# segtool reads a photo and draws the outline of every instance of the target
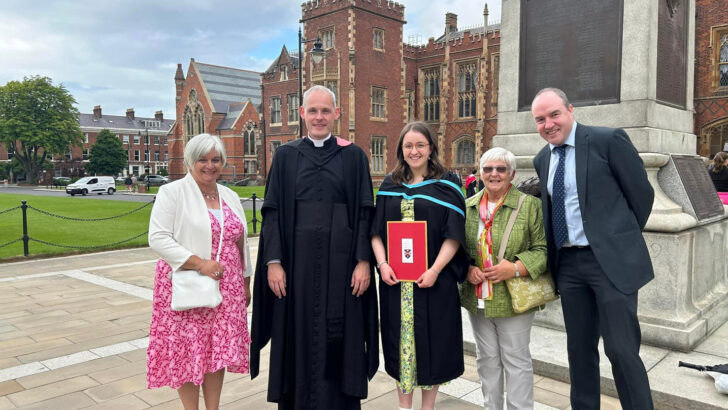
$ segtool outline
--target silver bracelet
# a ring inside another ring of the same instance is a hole
[[[381,265],[389,263],[385,260],[384,261],[378,262],[376,266],[378,268],[376,269],[380,269]]]
[[[515,264],[514,262],[515,272],[515,277],[520,277],[520,274],[519,269],[516,262]]]

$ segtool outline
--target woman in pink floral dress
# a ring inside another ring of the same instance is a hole
[[[184,409],[197,409],[199,404],[199,390],[201,384],[206,409],[218,409],[225,370],[236,373],[247,373],[249,369],[249,337],[246,311],[250,298],[250,276],[252,272],[247,242],[245,214],[236,193],[216,183],[226,160],[224,146],[218,137],[201,133],[185,145],[184,159],[189,172],[184,178],[160,187],[150,219],[149,238],[150,247],[160,254],[155,273],[153,308],[147,357],[147,388],[168,386],[177,390]],[[182,311],[171,310],[172,274],[180,269],[197,271],[201,274],[218,280],[222,301],[216,308],[194,308]],[[219,261],[215,258],[222,239]]]

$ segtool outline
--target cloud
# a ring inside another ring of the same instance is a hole
[[[46,0],[42,1],[4,0],[0,12],[0,59],[0,85],[32,75],[49,76],[56,84],[63,83],[76,98],[80,112],[91,112],[94,105],[102,105],[104,113],[124,115],[126,108],[134,108],[138,116],[149,117],[161,108],[168,119],[174,117],[174,76],[177,63],[182,63],[185,72],[190,58],[194,57],[197,61],[258,71],[264,71],[277,56],[284,43],[292,53],[297,51],[297,33],[301,0],[156,0],[99,1],[95,0]],[[482,25],[483,0],[454,0],[435,2],[400,0],[406,7],[404,38],[411,34],[420,33],[424,41],[443,32],[445,13],[449,11],[459,14],[459,25]],[[500,17],[500,0],[488,0],[492,20]]]

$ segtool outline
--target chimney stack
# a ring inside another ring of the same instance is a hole
[[[155,119],[161,122],[163,121],[163,111],[161,110],[159,110],[155,112]]]
[[[96,119],[100,119],[102,116],[102,110],[100,105],[96,105],[93,109],[94,118]]]
[[[447,14],[446,12],[446,23],[445,21],[446,26],[445,29],[446,33],[449,32],[454,32],[458,31],[457,24],[457,14],[448,12]]]
[[[134,110],[133,108],[128,108],[126,111],[126,118],[131,121],[132,121],[135,119],[135,115]]]

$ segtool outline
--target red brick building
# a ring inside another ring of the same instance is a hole
[[[306,44],[302,62],[303,90],[317,84],[328,86],[336,95],[341,114],[333,133],[359,145],[368,153],[373,179],[380,180],[394,167],[396,160],[396,146],[401,129],[409,121],[420,119],[427,121],[437,133],[441,159],[444,165],[468,174],[496,131],[497,96],[497,76],[499,35],[498,26],[488,26],[486,6],[483,26],[462,30],[457,28],[457,15],[446,14],[444,34],[424,45],[411,45],[403,43],[404,6],[394,2],[379,1],[346,2],[342,1],[315,1],[302,4],[303,36],[308,39],[320,38],[326,53],[320,64],[315,64],[310,57],[311,44]],[[262,75],[262,112],[265,120],[266,170],[277,146],[298,136],[297,92],[298,86],[298,56],[289,54],[285,46],[276,60]]]
[[[184,144],[196,134],[207,133],[220,136],[226,148],[228,164],[222,173],[221,179],[230,181],[258,177],[258,160],[260,136],[258,107],[260,103],[260,73],[251,71],[200,63],[191,58],[186,77],[179,63],[175,75],[177,120],[169,133],[170,178],[175,179],[182,177],[186,172],[183,160]]]
[[[47,175],[58,177],[63,176],[76,178],[86,176],[85,165],[88,161],[88,154],[101,130],[106,129],[113,133],[122,141],[123,147],[127,152],[127,166],[120,174],[124,176],[133,174],[138,176],[145,173],[148,166],[149,173],[156,174],[168,167],[167,136],[175,120],[164,118],[162,111],[156,111],[154,117],[137,117],[133,108],[127,108],[125,116],[103,114],[101,106],[97,104],[93,109],[93,113],[80,113],[79,118],[80,131],[85,135],[81,147],[74,146],[70,147],[68,152],[53,159],[54,168],[53,175]],[[12,153],[8,153],[4,146],[0,146],[0,160],[12,159]]]
[[[698,138],[698,154],[706,157],[721,151],[728,151],[728,5],[725,0],[697,0],[696,4],[695,63],[695,91],[694,95],[695,117],[695,133]]]

